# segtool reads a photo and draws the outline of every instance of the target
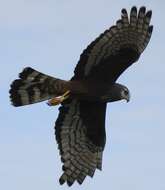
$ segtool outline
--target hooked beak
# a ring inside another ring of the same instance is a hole
[[[125,96],[125,100],[127,101],[127,104],[130,100],[130,94],[129,92],[127,96]]]

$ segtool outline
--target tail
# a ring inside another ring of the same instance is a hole
[[[51,98],[58,95],[63,92],[66,85],[66,81],[54,78],[39,72],[29,67],[26,67],[19,75],[19,79],[17,79],[11,84],[11,88],[9,92],[11,101],[14,106],[20,106],[27,105],[39,102],[50,99]]]

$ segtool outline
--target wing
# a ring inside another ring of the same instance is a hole
[[[63,163],[63,173],[59,180],[61,185],[66,182],[70,187],[76,180],[81,185],[87,175],[91,177],[93,176],[96,169],[97,168],[101,170],[102,160],[102,155],[105,143],[105,120],[106,104],[101,103],[80,101],[73,99],[75,100],[68,100],[59,108],[60,112],[58,118],[56,122],[55,129],[56,138],[61,155],[61,159]]]
[[[74,79],[94,78],[95,79],[104,80],[108,82],[113,82],[119,77],[122,72],[130,66],[133,62],[137,61],[140,55],[146,47],[150,39],[152,32],[153,26],[150,26],[150,22],[152,13],[151,11],[146,11],[146,7],[141,7],[137,13],[137,7],[132,7],[129,18],[126,9],[122,9],[121,14],[121,19],[116,22],[116,25],[107,30],[102,34],[86,48],[82,54],[81,53],[80,59],[76,67],[74,72],[75,74],[73,78]]]

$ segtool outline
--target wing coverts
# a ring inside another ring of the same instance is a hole
[[[97,132],[97,126],[92,126],[96,131],[91,131],[90,126],[86,126],[84,121],[86,116],[83,117],[81,107],[81,102],[74,100],[69,100],[62,105],[59,110],[60,111],[59,116],[56,122],[55,129],[56,138],[60,152],[62,163],[63,161],[63,168],[62,166],[64,172],[60,178],[60,185],[66,182],[70,187],[76,180],[81,185],[87,175],[93,177],[94,173],[97,168],[101,170],[102,160],[102,154],[104,147],[105,142],[99,142],[99,146],[95,142],[90,139],[91,136],[96,134],[96,139],[98,135]],[[103,121],[103,127],[101,124],[101,130],[104,129],[105,111],[106,107],[101,105],[104,110],[103,111],[101,122]],[[83,112],[87,113],[88,108],[93,105],[89,105]],[[105,138],[105,134],[103,130],[103,135],[97,138]],[[95,134],[88,134],[92,132]],[[100,117],[98,112],[98,117]]]
[[[138,53],[140,54],[143,52],[147,45],[150,39],[152,32],[153,28],[150,24],[152,14],[151,10],[146,12],[146,8],[145,7],[141,7],[137,13],[137,7],[132,7],[130,14],[130,18],[129,19],[127,11],[126,9],[122,9],[121,14],[121,19],[117,21],[115,25],[111,27],[102,34],[94,41],[87,47],[81,55],[78,64],[75,69],[75,74],[74,79],[80,79],[88,77],[92,71],[94,67],[99,67],[99,64],[103,64],[105,59],[113,55],[116,55],[120,50],[125,48],[134,50]]]

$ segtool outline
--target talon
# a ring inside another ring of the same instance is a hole
[[[70,91],[66,91],[63,95],[55,97],[56,98],[53,98],[46,103],[50,106],[54,106],[57,105],[61,103],[66,99],[70,96],[69,95]]]

